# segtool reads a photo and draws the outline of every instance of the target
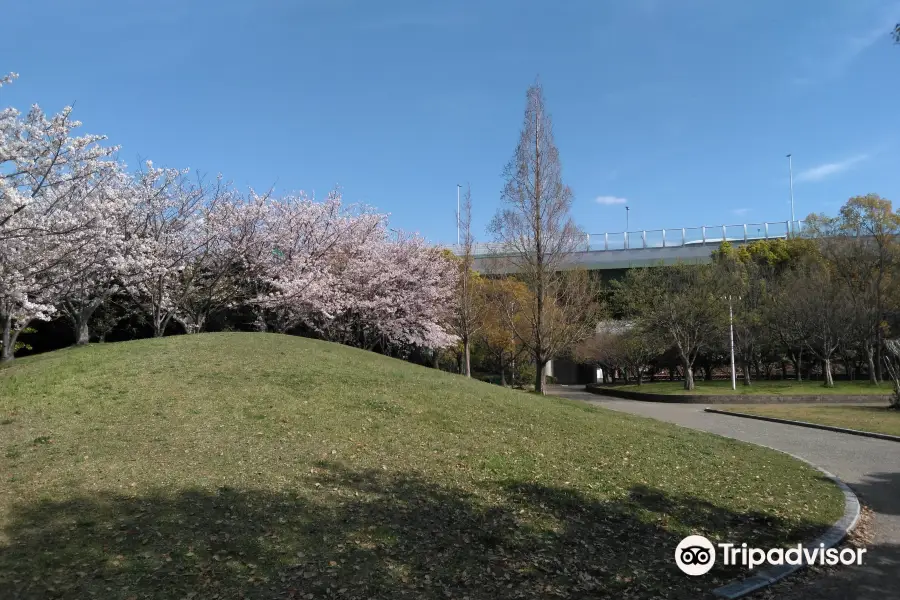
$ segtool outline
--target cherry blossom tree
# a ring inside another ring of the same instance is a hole
[[[145,240],[147,268],[144,276],[130,287],[131,295],[147,314],[156,337],[161,337],[176,314],[194,275],[187,266],[193,256],[206,242],[197,238],[197,222],[204,195],[203,187],[188,180],[188,170],[155,167],[149,160],[146,165],[136,176],[134,186],[139,226],[137,234]]]
[[[133,178],[124,171],[124,165],[119,165],[95,189],[97,214],[90,232],[91,240],[81,251],[71,256],[66,262],[66,269],[69,275],[62,284],[60,310],[71,322],[76,336],[76,345],[84,345],[90,341],[89,324],[95,311],[112,296],[123,291],[141,279],[150,264],[146,241],[143,235]]]
[[[188,334],[202,331],[210,315],[216,310],[248,301],[242,284],[265,246],[264,229],[268,208],[265,196],[261,197],[252,192],[246,199],[219,176],[211,184],[199,179],[194,183],[187,178],[188,171],[155,168],[149,162],[137,181],[142,228],[138,235],[144,239],[149,266],[148,275],[132,285],[132,294],[148,313],[156,336],[162,336],[171,321],[179,322]]]
[[[267,201],[268,195],[260,196],[253,191],[246,197],[221,182],[209,190],[190,231],[196,244],[178,281],[183,287],[174,317],[189,334],[202,331],[210,315],[216,311],[230,306],[234,307],[248,302],[252,299],[246,291],[247,278],[254,275],[253,269],[268,248],[264,226],[270,206]]]
[[[340,294],[344,303],[340,325],[341,340],[371,350],[377,345],[395,344],[416,346],[433,349],[441,348],[454,344],[458,338],[449,332],[458,268],[454,261],[437,248],[429,247],[421,237],[395,231],[393,237],[382,232],[368,241],[347,266],[339,283]]]
[[[44,236],[32,238],[19,236],[3,240],[0,256],[0,329],[0,363],[11,362],[19,334],[34,320],[48,320],[55,311],[54,306],[57,290],[53,284],[56,278],[51,260],[33,260],[33,257],[46,256],[55,250],[49,237]]]
[[[73,131],[82,124],[71,118],[71,106],[49,118],[36,104],[25,116],[12,107],[0,111],[0,346],[0,362],[11,361],[18,336],[32,321],[51,318],[63,292],[63,283],[72,277],[73,258],[89,249],[104,205],[97,191],[115,170],[115,164],[111,157],[118,148],[101,146],[104,136],[88,135],[73,138]],[[6,76],[1,83],[9,83],[14,77]]]
[[[326,329],[336,313],[344,308],[346,299],[339,285],[341,274],[358,257],[360,250],[382,225],[383,216],[375,214],[365,207],[343,205],[339,191],[333,190],[323,202],[318,202],[302,193],[281,198],[271,202],[266,221],[266,239],[270,249],[260,255],[261,262],[258,266],[263,290],[253,303],[267,314],[277,332],[285,332],[302,323],[321,333]]]

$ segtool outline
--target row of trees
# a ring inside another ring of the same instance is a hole
[[[419,237],[388,229],[386,216],[364,206],[345,205],[336,190],[320,201],[302,194],[279,196],[238,191],[221,177],[208,180],[184,170],[158,168],[148,161],[138,172],[130,172],[116,157],[117,147],[106,145],[104,136],[74,135],[80,123],[71,118],[71,107],[49,117],[37,105],[25,114],[8,107],[0,115],[0,362],[12,361],[19,335],[34,322],[64,316],[72,323],[78,345],[91,340],[90,323],[116,312],[104,309],[112,299],[128,299],[118,305],[141,313],[157,337],[176,324],[186,333],[202,332],[212,315],[225,310],[245,314],[255,328],[285,332],[299,328],[319,337],[369,348],[393,345],[437,349],[456,341],[449,328],[457,271],[451,258]],[[0,80],[0,86],[14,80],[13,74]]]
[[[183,170],[155,167],[150,161],[130,173],[103,136],[75,135],[80,123],[72,119],[70,107],[51,117],[35,106],[26,115],[7,107],[0,115],[0,361],[9,362],[22,344],[18,337],[36,322],[68,320],[77,345],[104,338],[123,323],[129,323],[128,337],[226,328],[288,331],[403,355],[414,349],[437,360],[437,349],[459,347],[461,371],[470,375],[473,344],[480,359],[515,380],[533,369],[536,390],[543,391],[545,363],[591,332],[599,315],[595,287],[585,272],[567,270],[564,263],[584,238],[569,216],[573,193],[562,181],[559,157],[540,84],[529,87],[521,137],[506,171],[503,205],[489,227],[514,275],[505,279],[482,277],[474,270],[471,195],[467,190],[462,217],[463,240],[461,257],[426,245],[422,238],[388,229],[386,216],[364,206],[344,204],[337,190],[320,201],[302,194],[275,196],[272,192],[240,191],[220,177],[208,179]],[[3,78],[0,85],[12,82],[13,75]]]
[[[779,367],[784,377],[790,364],[794,377],[801,378],[805,367],[815,366],[821,370],[825,386],[832,386],[836,362],[840,362],[846,375],[851,378],[864,371],[873,384],[881,380],[885,342],[896,328],[900,305],[900,216],[893,211],[891,202],[874,195],[851,198],[836,217],[809,215],[803,236],[785,240],[758,241],[736,249],[726,242],[714,255],[712,264],[634,269],[613,286],[611,309],[624,320],[577,347],[576,353],[584,360],[595,361],[629,370],[640,380],[645,373],[653,373],[673,354],[679,363],[687,389],[694,389],[694,368],[702,363],[709,375],[711,367],[725,363],[729,354],[729,328],[732,322],[736,360],[745,385],[751,385],[752,373],[767,374]]]

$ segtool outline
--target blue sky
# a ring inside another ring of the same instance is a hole
[[[366,202],[392,214],[392,226],[420,232],[435,242],[455,242],[456,183],[471,184],[478,238],[498,206],[502,171],[516,145],[527,86],[540,76],[553,119],[566,182],[575,190],[573,215],[589,233],[624,230],[624,198],[631,207],[631,229],[785,220],[790,217],[787,153],[793,152],[797,217],[816,211],[834,212],[849,196],[874,192],[900,202],[900,46],[893,45],[889,33],[900,17],[900,0],[598,0],[584,1],[280,0],[198,2],[177,0],[138,3],[89,0],[10,2],[2,9],[8,26],[0,38],[0,72],[17,71],[21,79],[0,91],[0,104],[25,108],[35,101],[51,112],[73,102],[86,132],[107,134],[131,166],[148,157],[157,164],[220,172],[240,186],[324,192],[340,183],[347,201]]]

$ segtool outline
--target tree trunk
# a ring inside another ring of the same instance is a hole
[[[0,334],[0,364],[8,363],[12,361],[14,356],[14,349],[15,343],[12,339],[11,328],[11,317],[4,318],[3,325],[2,334]]]
[[[501,351],[499,358],[500,375],[501,379],[501,384],[504,388],[507,385],[504,361],[503,360],[503,354]]]
[[[694,378],[693,375],[692,368],[688,366],[689,367],[685,367],[685,378],[684,389],[692,392],[695,388]]]
[[[468,339],[464,339],[463,343],[464,347],[464,362],[465,376],[469,378],[471,377],[471,372],[470,349],[470,344]]]
[[[708,381],[712,381],[713,379],[713,371],[712,367],[710,363],[708,363],[704,366],[705,376],[705,380]]]
[[[90,336],[88,320],[79,315],[76,321],[76,339],[75,346],[83,346],[88,344],[90,340]]]
[[[692,365],[689,361],[686,356],[682,356],[683,367],[684,371],[684,389],[690,391],[695,389],[694,375],[693,377]]]
[[[796,371],[795,376],[797,382],[802,382],[802,350],[799,350],[797,356],[797,358],[795,363],[795,367]]]
[[[641,386],[643,382],[643,371],[640,367],[636,369],[637,382],[638,386]]]
[[[787,364],[785,361],[781,361],[781,379],[783,380],[787,380],[787,371],[786,373]]]
[[[95,311],[99,308],[112,292],[112,290],[107,294],[102,295],[93,299],[81,307],[79,311],[74,316],[74,331],[76,339],[75,345],[80,346],[87,345],[90,340],[90,336],[89,323]]]
[[[164,336],[165,331],[167,323],[158,318],[154,319],[153,326],[153,338],[160,338]],[[280,333],[284,333],[281,330]]]
[[[876,383],[879,383],[883,382],[883,377],[882,338],[881,330],[879,329],[875,352],[875,361]]]
[[[750,366],[749,366],[748,362],[744,361],[742,363],[743,385],[746,386],[751,386]]]
[[[186,334],[195,334],[202,331],[207,316],[201,312],[200,314],[188,315],[183,318],[175,317],[176,321],[181,324]]]
[[[830,388],[834,387],[834,383],[833,379],[831,365],[831,361],[829,357],[824,360],[824,365],[823,372],[825,381],[823,386]]]
[[[11,363],[14,359],[15,349],[18,337],[23,330],[27,328],[30,320],[16,328],[12,328],[12,317],[7,317],[4,322],[2,332],[0,335],[0,342],[2,342],[2,349],[0,349],[0,364],[6,364]]]
[[[535,353],[535,364],[536,368],[535,381],[535,393],[544,394],[545,374],[545,368],[547,361],[543,360],[539,354]]]
[[[869,380],[873,385],[876,385],[878,381],[875,366],[874,352],[874,348],[871,344],[867,344],[866,348],[867,364]]]

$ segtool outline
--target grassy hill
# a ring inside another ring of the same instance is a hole
[[[675,546],[688,533],[764,546],[805,537],[836,520],[842,509],[841,494],[813,470],[779,453],[573,402],[512,391],[331,343],[278,335],[229,333],[199,335],[92,346],[21,359],[0,374],[0,597],[207,598],[525,598],[608,594],[612,597],[694,598],[737,574],[718,567],[707,577],[690,579],[679,572],[672,558]]]

